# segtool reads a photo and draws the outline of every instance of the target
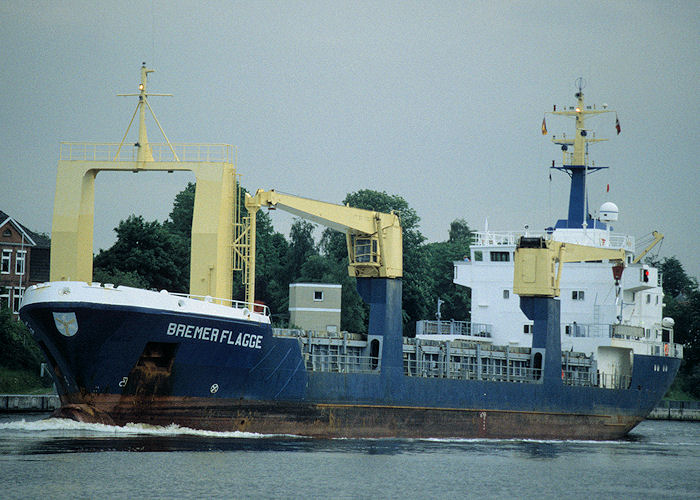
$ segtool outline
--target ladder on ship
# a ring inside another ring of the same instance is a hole
[[[233,281],[233,273],[238,272],[242,273],[241,279],[244,289],[244,300],[247,300],[251,284],[249,280],[249,274],[248,270],[250,266],[254,266],[254,258],[253,251],[251,247],[251,232],[250,215],[244,216],[241,209],[241,204],[244,197],[242,188],[240,182],[240,175],[234,170],[233,172],[235,187],[231,204],[233,212],[232,218],[233,226],[232,261],[231,278]]]

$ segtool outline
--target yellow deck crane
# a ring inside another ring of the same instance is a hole
[[[515,252],[514,267],[514,292],[520,296],[541,297],[558,297],[560,293],[559,285],[562,272],[562,264],[568,262],[575,262],[605,260],[624,263],[625,259],[625,251],[621,249],[612,249],[587,246],[550,240],[539,237],[528,238],[522,237]]]
[[[274,190],[266,191],[258,190],[253,197],[246,193],[245,205],[250,215],[250,256],[247,267],[247,291],[246,302],[254,303],[255,288],[254,284],[255,270],[254,258],[255,252],[255,213],[262,207],[282,209],[295,215],[345,233],[349,260],[348,272],[350,276],[361,278],[400,278],[402,274],[402,231],[398,215],[394,213],[389,214],[329,203],[278,192]]]
[[[246,195],[245,205],[250,215],[250,238],[247,272],[247,301],[252,303],[254,298],[255,214],[260,207],[279,208],[296,215],[345,233],[349,260],[348,273],[357,280],[357,291],[370,308],[368,330],[369,343],[375,347],[377,355],[381,350],[381,364],[383,373],[403,373],[402,333],[402,232],[399,216],[393,212],[389,214],[323,202],[282,193],[258,190],[254,196]]]
[[[657,244],[663,240],[664,236],[663,234],[653,230],[652,234],[653,240],[631,263],[635,264],[641,261],[642,258],[654,248]]]
[[[520,297],[520,307],[527,318],[533,321],[532,336],[531,363],[535,376],[549,383],[561,384],[562,371],[561,360],[560,303],[556,298],[560,295],[559,286],[563,263],[570,262],[608,260],[614,264],[613,275],[617,283],[621,277],[625,259],[625,251],[621,249],[611,249],[586,246],[546,239],[542,237],[521,237],[515,250],[513,289]]]

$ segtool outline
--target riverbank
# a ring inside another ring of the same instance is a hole
[[[43,394],[39,395],[17,394],[0,394],[0,413],[5,412],[50,412],[61,406],[58,394]]]
[[[654,420],[675,420],[700,421],[700,401],[683,401],[663,400],[647,417],[647,419]]]

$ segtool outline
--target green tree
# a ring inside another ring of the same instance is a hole
[[[189,241],[191,238],[191,234],[195,196],[196,184],[189,182],[185,188],[177,194],[174,200],[172,209],[169,215],[169,219],[163,225],[166,229],[172,233],[178,234],[185,238]]]
[[[663,277],[664,303],[663,315],[674,319],[674,341],[684,345],[684,357],[676,384],[680,386],[683,390],[697,398],[700,398],[700,293],[697,280],[686,273],[680,261],[674,256],[662,259],[648,259],[648,262],[658,268]]]
[[[116,227],[117,241],[109,250],[101,250],[94,260],[94,266],[99,276],[128,277],[137,281],[141,284],[145,283],[148,288],[165,289],[175,292],[187,292],[189,287],[189,247],[185,238],[169,231],[160,223],[156,221],[147,222],[140,216],[131,215]]]
[[[470,289],[453,284],[454,266],[452,262],[462,260],[469,255],[469,247],[471,239],[471,231],[464,219],[455,219],[450,226],[448,241],[427,244],[425,247],[427,263],[427,267],[430,271],[430,277],[429,302],[432,307],[432,311],[437,311],[437,299],[444,301],[441,308],[442,319],[453,319],[463,321],[468,319],[470,311]]]
[[[9,308],[4,303],[0,308],[0,344],[2,348],[0,352],[0,393],[16,393],[33,392],[40,388],[45,390],[51,386],[51,380],[49,376],[40,377],[40,367],[45,358],[36,342],[32,337],[28,329],[23,323],[19,322]]]
[[[686,294],[694,290],[698,289],[698,283],[695,278],[687,274],[679,260],[674,256],[661,259],[647,259],[648,263],[658,268],[663,277],[663,288],[665,296],[676,297],[682,294]]]
[[[0,345],[2,345],[2,349],[0,349],[0,366],[11,369],[22,369],[31,370],[38,373],[40,365],[43,360],[43,356],[38,347],[32,338],[27,328],[22,322],[18,321],[6,304],[0,305]]]
[[[472,232],[464,218],[458,218],[451,222],[449,232],[449,242],[464,245],[468,251],[468,249],[471,242]]]
[[[256,218],[257,232],[256,239],[256,261],[255,294],[256,300],[260,301],[269,306],[272,313],[275,324],[282,326],[286,322],[288,303],[288,288],[289,282],[286,275],[285,265],[289,244],[282,233],[274,231],[270,216],[266,213],[259,209]]]
[[[147,280],[137,272],[133,271],[122,271],[118,269],[111,268],[107,269],[102,267],[96,267],[93,271],[93,281],[101,283],[108,283],[127,286],[137,288],[147,289],[151,287]]]
[[[299,280],[302,275],[302,267],[310,258],[319,256],[313,236],[313,232],[316,226],[312,223],[302,219],[296,218],[293,223],[290,230],[290,242],[287,253],[286,261],[287,267],[286,272],[289,283]]]

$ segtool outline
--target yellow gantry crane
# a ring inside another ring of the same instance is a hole
[[[258,190],[254,196],[246,195],[245,204],[250,216],[249,246],[246,258],[246,302],[254,303],[255,287],[255,226],[256,212],[262,207],[282,209],[295,215],[345,233],[349,260],[348,272],[350,276],[361,278],[400,278],[402,274],[402,230],[398,214],[393,213],[389,214],[329,203],[282,193],[272,190],[268,191]]]
[[[57,175],[52,230],[50,281],[92,281],[95,177],[102,171],[140,172],[153,171],[167,172],[190,171],[196,175],[196,188],[192,227],[190,281],[190,294],[200,296],[209,296],[230,299],[232,287],[232,262],[231,249],[237,214],[237,189],[238,177],[235,164],[235,147],[224,144],[171,144],[152,111],[147,97],[167,94],[155,94],[147,90],[147,76],[154,71],[143,64],[140,70],[139,93],[125,95],[137,96],[139,100],[126,132],[120,144],[96,143],[62,143]],[[149,142],[145,124],[146,108],[150,110],[165,139],[167,144],[154,144]],[[138,112],[139,118],[138,142],[132,145],[125,145],[126,136]]]

